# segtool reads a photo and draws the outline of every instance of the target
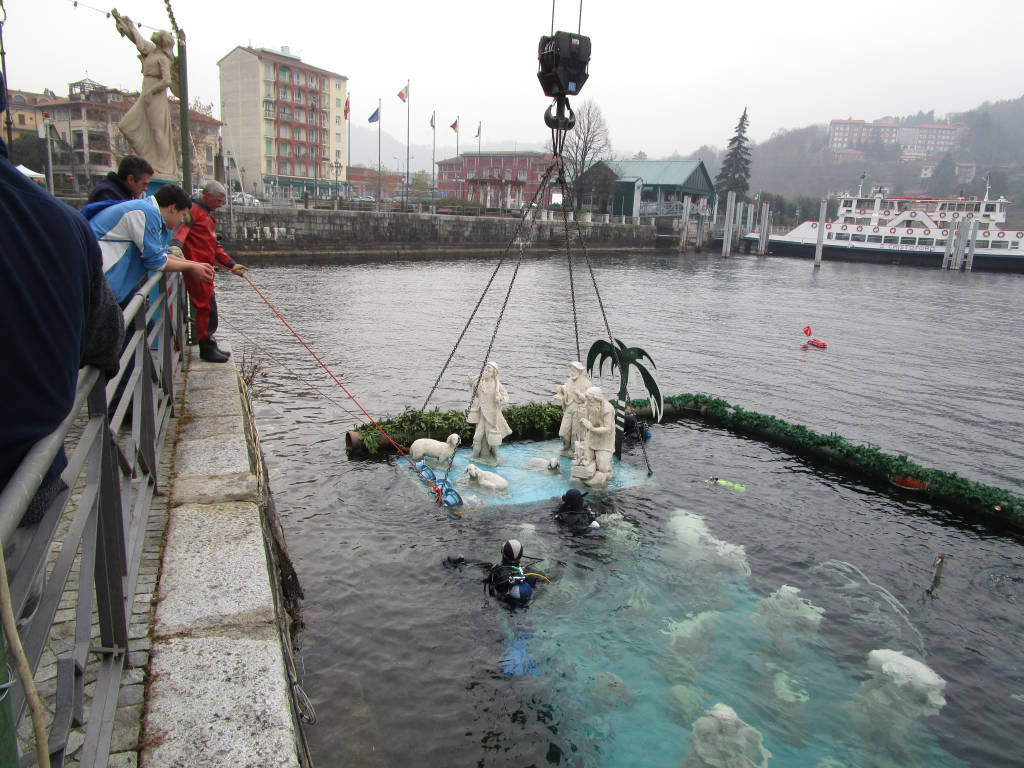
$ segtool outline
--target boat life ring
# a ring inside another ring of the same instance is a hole
[[[1005,232],[1003,231],[999,231],[997,235],[998,238],[1004,238],[1005,236]]]
[[[891,214],[891,210],[887,209],[884,212],[884,216],[888,216]]]
[[[946,218],[946,213],[944,212],[940,212],[939,217],[942,218]]]
[[[863,226],[858,225],[857,227],[857,231],[859,232],[863,231]]]
[[[941,231],[941,235],[944,237],[948,236],[948,230],[944,229]]]
[[[1016,236],[1017,239],[1021,239],[1024,238],[1024,231],[1017,231]]]
[[[910,211],[909,213],[909,217],[912,218],[916,217],[916,211]]]
[[[846,231],[848,228],[846,224],[842,224],[841,229],[842,231]]]
[[[906,231],[907,234],[910,235],[914,233],[913,228],[908,227]]]
[[[974,216],[974,214],[972,213],[968,213],[967,216],[968,219],[972,219]]]
[[[983,237],[988,238],[990,237],[990,231],[987,230],[982,233],[982,235]]]
[[[831,229],[832,227],[831,223],[826,223],[825,226],[826,229]]]
[[[960,215],[959,212],[954,212],[952,215],[953,218],[959,218]]]
[[[863,215],[865,214],[865,210],[863,209],[858,209],[858,212],[857,210],[858,215]]]
[[[815,229],[818,227],[818,223],[816,222],[812,222],[811,224],[811,228],[814,229]]]
[[[879,232],[879,228],[878,226],[874,226],[872,231],[875,233]]]
[[[889,231],[891,235],[892,234],[895,234],[897,230],[896,229],[895,227],[891,227]]]
[[[924,235],[927,236],[931,234],[931,233],[930,229],[925,229],[923,232]]]

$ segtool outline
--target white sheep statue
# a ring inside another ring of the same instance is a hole
[[[461,442],[458,433],[452,433],[445,442],[427,438],[419,438],[410,445],[409,454],[414,461],[419,461],[426,457],[430,457],[444,461],[450,460]]]
[[[495,473],[480,469],[475,464],[469,463],[465,469],[465,473],[482,488],[487,490],[496,491],[506,490],[510,485],[506,479]]]

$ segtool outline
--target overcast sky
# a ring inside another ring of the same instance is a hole
[[[1024,0],[932,0],[926,3],[851,3],[801,0],[706,2],[679,0],[585,0],[582,9],[582,32],[593,40],[590,78],[579,97],[599,103],[617,153],[644,151],[651,157],[690,152],[705,143],[724,148],[745,106],[749,111],[749,134],[756,142],[768,139],[774,132],[845,117],[869,119],[933,109],[940,116],[1023,94],[1020,35],[1024,24]],[[437,109],[437,146],[455,143],[450,123],[461,117],[460,150],[474,148],[478,121],[485,150],[546,142],[542,115],[548,103],[536,79],[538,39],[551,30],[551,0],[498,3],[491,0],[248,1],[170,0],[178,24],[187,33],[190,92],[220,111],[217,61],[238,45],[279,49],[285,44],[305,62],[349,77],[353,126],[367,126],[366,120],[382,99],[383,130],[405,143],[406,110],[396,93],[411,80],[411,143],[431,144],[430,112]],[[106,85],[137,91],[142,78],[134,45],[119,37],[100,0],[2,0],[7,13],[3,34],[10,88],[66,94],[68,83],[87,76]],[[163,0],[119,0],[117,10],[150,27],[169,28]],[[577,31],[579,3],[558,0],[554,28]]]

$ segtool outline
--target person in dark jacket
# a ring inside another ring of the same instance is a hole
[[[4,363],[7,374],[0,377],[0,487],[4,489],[32,446],[59,426],[73,406],[80,366],[94,365],[109,373],[117,372],[124,330],[122,313],[103,275],[99,245],[84,217],[24,177],[9,161],[6,145],[0,140],[0,293],[0,325],[4,330]],[[62,450],[51,465],[22,523],[36,522],[53,498],[64,488],[59,476],[68,462]],[[0,111],[7,97],[0,75]]]
[[[100,201],[119,201],[136,199],[144,195],[154,171],[150,163],[143,158],[132,155],[123,158],[120,162],[116,173],[112,171],[91,190],[87,202],[92,203]]]

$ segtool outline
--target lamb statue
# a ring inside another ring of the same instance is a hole
[[[509,486],[508,481],[496,473],[480,469],[475,464],[471,463],[466,466],[465,474],[469,475],[471,480],[476,482],[480,487],[487,490],[496,491],[506,490]]]
[[[413,461],[419,461],[426,457],[430,457],[447,462],[452,458],[461,441],[458,433],[452,433],[444,443],[430,438],[419,438],[410,445],[409,454]]]

